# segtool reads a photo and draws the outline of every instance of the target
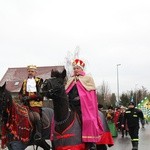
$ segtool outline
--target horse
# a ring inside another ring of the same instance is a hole
[[[81,120],[79,116],[76,111],[71,108],[69,104],[69,100],[65,90],[66,76],[66,70],[64,69],[61,73],[57,70],[52,70],[51,74],[51,78],[45,80],[42,85],[40,91],[41,89],[40,93],[47,97],[52,99],[54,108],[54,114],[53,129],[53,133],[51,137],[51,139],[53,142],[54,149],[59,150],[68,150],[66,149],[73,150],[88,150],[88,146],[83,142],[82,141],[82,134],[81,136],[82,131],[81,126]],[[101,143],[97,143],[96,148],[97,146],[97,150],[106,150],[107,148],[105,143],[104,145],[102,141],[99,142]],[[110,136],[110,146],[114,145],[113,144],[113,141],[111,135]],[[112,134],[109,132],[108,130],[109,134]],[[105,139],[107,138],[102,138]]]
[[[2,148],[8,147],[9,150],[23,150],[27,148],[29,146],[33,145],[34,150],[36,145],[36,150],[40,147],[44,149],[45,150],[50,150],[52,147],[45,141],[46,139],[50,140],[50,134],[51,124],[53,116],[53,109],[51,108],[42,108],[42,120],[43,124],[42,135],[42,140],[38,141],[35,141],[34,138],[35,130],[32,126],[31,122],[30,122],[28,114],[28,107],[15,102],[12,98],[10,91],[9,92],[6,88],[6,83],[2,86],[0,86],[0,106],[1,126],[2,133],[1,137],[2,143]]]

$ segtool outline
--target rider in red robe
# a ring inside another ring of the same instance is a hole
[[[36,132],[34,138],[36,140],[41,140],[42,134],[41,132],[42,128],[41,116],[42,114],[43,99],[42,97],[39,93],[39,89],[42,83],[43,83],[43,79],[38,77],[36,77],[37,69],[38,68],[34,65],[29,65],[27,68],[28,73],[28,77],[23,82],[22,87],[19,93],[19,96],[23,103],[28,106],[30,111],[29,112],[29,116],[32,123],[36,130]]]

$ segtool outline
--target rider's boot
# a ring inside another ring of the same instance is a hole
[[[41,120],[37,120],[39,121],[36,121],[36,126],[35,124],[36,130],[36,132],[34,136],[34,140],[36,140],[37,141],[42,139],[42,131],[41,133],[42,129],[42,124]]]

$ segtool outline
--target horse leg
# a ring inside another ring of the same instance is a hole
[[[20,141],[13,141],[9,143],[8,148],[10,150],[26,150],[24,149],[28,146]]]
[[[42,139],[38,141],[35,141],[35,145],[39,146],[45,150],[50,150],[51,147],[50,146],[45,140]]]
[[[97,145],[97,150],[107,150],[107,146],[104,144],[99,144],[101,145]]]

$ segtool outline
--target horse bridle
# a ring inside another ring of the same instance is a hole
[[[49,89],[48,91],[49,93],[54,94],[54,87],[55,89],[53,82],[52,84],[52,79],[56,79],[56,77],[53,77],[47,80],[47,84],[49,85],[48,88],[51,87],[50,91]],[[61,125],[65,123],[66,123],[69,118],[71,114],[71,110],[69,108],[68,113],[66,116],[64,120],[60,121],[55,121],[56,126],[57,125]],[[45,92],[46,92],[46,91],[45,90]]]
[[[61,125],[65,123],[66,123],[69,118],[71,114],[71,111],[69,110],[67,115],[65,119],[61,121],[55,121],[56,126],[57,125]]]
[[[47,84],[47,89],[49,90],[45,91],[41,91],[44,93],[47,93],[51,95],[49,96],[55,96],[53,95],[57,96],[59,95],[55,92],[58,92],[62,87],[61,86],[57,86],[58,82],[60,81],[57,81],[57,83],[53,83],[53,79],[54,79],[54,80],[58,78],[55,77],[53,77],[49,79],[46,79],[48,80],[44,82],[47,82],[44,84]]]
[[[41,88],[41,93],[49,93],[53,92],[53,89],[54,87],[51,81],[51,77],[50,79],[46,79],[42,85]],[[50,90],[46,90],[43,91],[44,84],[45,86],[46,84],[48,88],[46,89],[49,89],[50,86],[48,85],[52,85],[51,86]],[[49,82],[50,82],[50,83],[49,84]]]

